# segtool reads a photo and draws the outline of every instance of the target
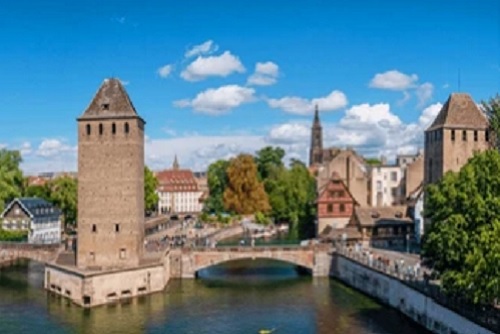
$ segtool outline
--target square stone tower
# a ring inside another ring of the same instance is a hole
[[[104,269],[133,267],[138,265],[142,254],[144,233],[144,120],[139,116],[120,81],[116,79],[106,79],[83,114],[78,120],[78,226],[77,267],[84,269]]]
[[[471,158],[476,151],[484,151],[490,147],[489,128],[489,123],[485,115],[478,107],[469,95],[464,93],[454,93],[451,94],[432,124],[425,132],[424,173],[424,184],[434,183],[440,180],[443,175],[448,171],[459,171],[464,164]]]

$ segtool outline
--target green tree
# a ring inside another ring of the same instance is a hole
[[[444,288],[448,293],[462,295],[474,302],[491,303],[500,296],[500,154],[497,150],[490,150],[475,154],[458,173],[448,172],[440,182],[427,188],[425,214],[427,218],[431,220],[431,225],[424,239],[422,255],[423,259],[431,265],[440,278]]]
[[[151,212],[156,211],[157,205],[158,205],[159,197],[157,193],[158,181],[154,173],[145,165],[144,174],[144,194],[145,210]]]
[[[487,116],[489,120],[491,135],[490,142],[494,148],[500,149],[500,94],[498,94],[494,97],[493,97],[488,101],[482,101],[481,104],[483,109]]]
[[[256,153],[255,161],[257,165],[257,168],[260,179],[263,180],[267,179],[270,175],[276,168],[280,168],[284,166],[283,161],[282,161],[285,155],[285,151],[279,147],[275,147],[267,146],[260,150]]]
[[[0,149],[0,212],[4,210],[6,203],[17,197],[21,196],[23,185],[23,175],[20,166],[22,159],[19,151],[12,151],[4,149]]]
[[[52,200],[51,199],[51,191],[50,187],[48,183],[47,183],[43,185],[32,185],[25,187],[23,194],[24,197],[36,197],[44,199],[48,201]]]
[[[49,185],[50,189],[50,201],[55,205],[61,210],[63,215],[64,225],[66,228],[69,225],[75,225],[77,218],[77,180],[69,176],[61,176],[51,181]]]
[[[226,188],[228,182],[227,175],[227,167],[229,166],[229,162],[226,160],[219,160],[209,165],[207,173],[207,182],[209,190],[209,195],[205,203],[204,211],[218,213],[224,211],[224,204],[223,195]]]
[[[365,161],[368,165],[373,166],[377,166],[381,165],[381,160],[377,158],[365,158]]]
[[[252,156],[247,154],[241,154],[230,161],[227,172],[228,183],[223,195],[224,203],[224,207],[226,210],[240,214],[253,214],[259,211],[266,214],[270,209],[267,193],[265,191],[263,184],[259,181],[257,173],[257,167]]]

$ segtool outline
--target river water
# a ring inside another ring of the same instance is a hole
[[[198,280],[173,280],[164,292],[131,300],[125,303],[86,310],[80,308],[59,297],[50,295],[42,289],[43,277],[43,266],[35,261],[0,270],[0,333],[88,333],[93,334],[116,333],[191,333],[195,334],[256,333],[263,329],[275,329],[274,334],[289,333],[293,334],[322,333],[327,334],[398,333],[412,334],[428,333],[393,310],[385,307],[331,279],[318,279],[298,274],[294,267],[283,263],[261,260],[247,260],[234,262],[201,271]]]

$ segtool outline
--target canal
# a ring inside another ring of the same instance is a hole
[[[198,280],[173,280],[164,292],[131,300],[121,304],[100,307],[90,310],[81,309],[61,298],[49,295],[42,289],[43,277],[43,266],[35,262],[27,262],[0,271],[0,333],[124,333],[191,333],[196,334],[211,333],[258,333],[263,329],[275,329],[274,334],[288,333],[305,334],[309,333],[340,334],[397,333],[414,334],[426,332],[395,311],[380,305],[361,294],[333,280],[319,279],[301,275],[293,266],[283,263],[261,260],[244,260],[206,269],[200,272]]]

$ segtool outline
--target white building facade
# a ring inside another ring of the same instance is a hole
[[[401,166],[375,166],[370,169],[370,202],[371,206],[380,207],[398,205],[402,204],[405,200],[404,183],[404,170]]]
[[[192,171],[185,169],[180,169],[176,159],[174,162],[173,168],[156,173],[159,185],[157,189],[157,192],[159,196],[158,212],[162,214],[171,213],[200,213],[203,208],[203,192],[200,188],[196,179]]]
[[[0,216],[2,229],[8,231],[26,231],[28,235],[28,242],[39,244],[56,244],[61,242],[62,225],[61,218],[61,214],[60,210],[45,200],[38,198],[17,198],[11,202]]]

